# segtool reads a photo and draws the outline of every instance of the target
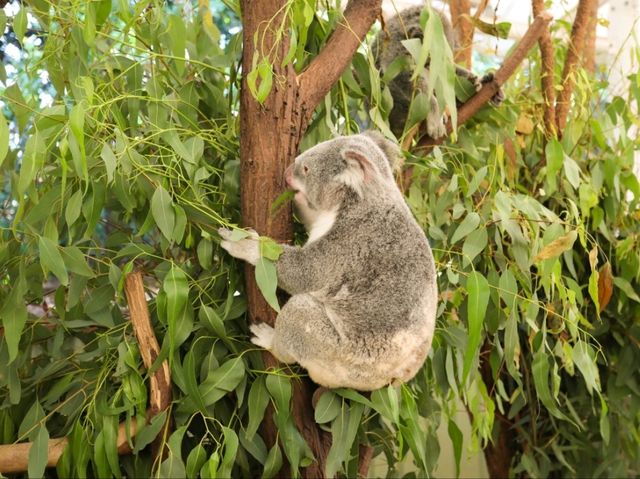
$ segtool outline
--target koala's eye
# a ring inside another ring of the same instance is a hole
[[[302,168],[304,176],[305,175],[307,175],[309,171],[309,167],[307,165],[303,165]]]

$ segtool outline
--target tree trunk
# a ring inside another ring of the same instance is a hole
[[[362,39],[380,13],[380,0],[351,0],[344,11],[344,16],[320,53],[303,72],[297,75],[292,64],[281,65],[289,47],[289,20],[285,17],[287,0],[241,0],[243,27],[243,52],[242,63],[244,71],[242,82],[240,116],[240,146],[241,208],[243,225],[257,229],[259,234],[268,236],[279,242],[291,242],[293,237],[291,208],[280,208],[276,214],[271,213],[271,204],[285,190],[284,171],[295,158],[301,140],[314,110],[346,68]],[[316,462],[303,470],[303,477],[324,477],[326,458],[330,445],[330,435],[319,428],[315,422],[311,400],[315,386],[309,379],[293,383],[292,411],[296,425],[313,452]],[[267,57],[273,70],[273,87],[262,105],[251,95],[247,82],[247,74],[253,65],[255,54],[261,59]],[[253,267],[248,264],[245,269],[246,291],[250,321],[275,324],[276,315],[261,295],[254,280]],[[277,428],[267,412],[263,426],[263,433],[268,446],[273,446],[277,437]],[[277,360],[266,351],[264,357],[266,368],[277,367]],[[259,49],[253,42],[258,39]]]

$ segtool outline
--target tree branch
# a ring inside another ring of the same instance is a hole
[[[344,12],[344,17],[318,55],[298,77],[300,97],[300,102],[303,107],[305,116],[309,118],[315,108],[336,82],[350,63],[355,52],[376,19],[381,13],[381,0],[350,0]]]
[[[0,474],[25,472],[28,470],[29,452],[33,444],[32,442],[25,442],[16,444],[0,445]],[[118,429],[116,444],[117,450],[119,455],[131,453],[131,449],[128,441],[128,437],[135,437],[137,430],[137,422],[134,416],[130,422],[128,435],[126,429],[126,423],[120,423]],[[66,437],[49,439],[48,443],[47,460],[47,467],[55,467],[68,444],[68,440]]]
[[[454,59],[456,63],[463,66],[468,69],[471,69],[472,61],[472,46],[475,27],[471,17],[471,5],[469,0],[449,0],[449,6],[451,14],[451,20],[453,28],[457,35],[459,41],[454,52]]]
[[[541,77],[542,91],[544,103],[544,113],[545,135],[548,139],[556,136],[557,132],[554,80],[554,66],[555,62],[554,51],[549,29],[547,24],[544,29],[539,39],[539,45],[541,56]],[[532,5],[534,17],[540,15],[545,12],[544,5],[544,0],[533,0]]]
[[[138,270],[126,275],[124,288],[128,303],[132,326],[138,342],[140,351],[145,367],[150,371],[160,352],[160,347],[153,331],[145,296],[142,275]],[[168,408],[171,402],[172,395],[170,373],[168,362],[166,359],[151,377],[150,383],[148,420]],[[163,453],[160,441],[155,441],[153,447],[155,456]],[[168,416],[163,429],[169,427],[170,420]]]
[[[517,45],[503,63],[500,69],[495,73],[492,81],[485,83],[481,89],[458,109],[458,124],[462,124],[468,120],[499,91],[501,87],[516,70],[540,36],[552,18],[550,14],[544,13],[537,16],[525,34]],[[427,136],[422,138],[414,148],[414,151],[418,151],[422,154],[426,154],[435,146],[442,143],[453,130],[453,126],[449,120],[447,127],[447,134],[437,140]]]
[[[597,0],[580,0],[576,13],[562,75],[562,83],[563,87],[558,96],[556,107],[557,126],[559,135],[561,135],[566,125],[570,102],[575,82],[574,75],[580,61],[580,54],[584,51],[586,43],[587,33],[591,24],[592,17],[596,16],[598,4]]]

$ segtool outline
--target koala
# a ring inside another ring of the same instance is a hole
[[[423,40],[423,31],[419,21],[423,6],[416,6],[401,11],[386,22],[386,28],[380,31],[374,41],[372,48],[377,67],[384,72],[397,57],[404,57],[411,61],[411,56],[402,43],[403,40],[415,38]],[[389,116],[389,122],[392,132],[398,137],[402,135],[413,96],[414,84],[411,78],[413,74],[413,67],[402,70],[388,84],[394,104]],[[427,134],[436,140],[446,134],[446,118],[440,110],[436,97],[432,95],[429,101],[429,111],[426,121]],[[493,75],[489,73],[480,79],[473,73],[457,65],[455,67],[456,75],[471,82],[477,92],[483,84],[493,80]],[[453,29],[450,20],[440,12],[431,9],[432,13],[438,15],[441,21],[446,39],[453,51],[456,47],[456,43]],[[427,60],[425,70],[417,80],[416,87],[423,92],[428,91],[428,69],[430,60]],[[501,89],[491,100],[494,105],[498,105],[505,99]],[[409,60],[408,65],[413,63]]]
[[[399,147],[378,133],[369,131],[362,134],[341,137],[318,144],[297,157],[285,174],[286,183],[295,191],[294,204],[308,232],[308,239],[303,246],[282,245],[284,251],[276,262],[278,285],[292,296],[277,315],[274,328],[264,323],[251,325],[253,343],[267,349],[281,362],[301,364],[315,382],[328,388],[348,387],[360,390],[371,390],[408,381],[420,370],[430,349],[434,331],[437,303],[436,269],[428,240],[415,220],[394,180],[393,169],[399,165],[400,153]],[[231,230],[220,229],[221,246],[233,256],[255,264],[259,257],[259,236],[255,233],[239,241],[230,241]]]

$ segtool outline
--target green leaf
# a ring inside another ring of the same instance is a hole
[[[80,215],[82,206],[83,194],[81,190],[76,190],[71,196],[68,201],[65,211],[65,219],[69,227],[73,225]]]
[[[39,247],[40,263],[45,271],[51,271],[60,281],[65,286],[67,286],[69,282],[68,273],[58,246],[55,242],[48,238],[41,236],[39,238]]]
[[[167,319],[169,339],[172,351],[185,341],[186,337],[178,337],[180,323],[185,320],[185,314],[189,293],[189,287],[186,276],[182,270],[173,263],[171,268],[165,277],[163,283],[163,289],[167,296],[166,319]]]
[[[41,169],[44,163],[44,159],[46,152],[46,147],[41,134],[37,130],[33,135],[28,138],[26,143],[21,165],[20,170],[17,188],[18,195],[24,194],[28,187],[32,185],[36,177],[36,173]]]
[[[64,263],[68,271],[71,271],[82,276],[89,277],[89,278],[94,277],[94,272],[88,265],[86,261],[85,256],[77,246],[68,246],[61,249],[61,250]]]
[[[473,361],[480,349],[481,333],[489,298],[489,285],[485,277],[476,271],[473,271],[467,279],[468,300],[467,305],[468,335],[467,346],[464,357],[463,378],[465,384]]]
[[[117,158],[110,147],[106,142],[101,151],[100,155],[105,165],[107,176],[107,180],[110,184],[113,180],[113,175],[116,169],[117,163]]]
[[[81,162],[80,166],[83,177],[87,182],[89,178],[87,162],[85,151],[84,132],[85,109],[84,102],[79,102],[71,110],[69,114],[69,125],[80,150],[80,156]]]
[[[277,275],[275,266],[273,262],[265,257],[261,257],[258,261],[255,267],[255,278],[258,286],[264,298],[272,308],[278,312],[281,312],[276,294],[277,284]]]
[[[265,383],[265,377],[262,375],[255,380],[251,386],[248,398],[248,415],[249,419],[246,429],[246,435],[247,439],[251,440],[255,434],[263,419],[267,407],[269,403],[269,395]]]
[[[218,472],[218,476],[222,478],[232,477],[232,470],[237,454],[239,442],[238,437],[234,430],[223,426],[222,428],[224,439],[224,453]]]
[[[7,155],[9,147],[9,130],[8,125],[4,116],[5,115],[0,113],[0,167],[1,167]]]
[[[598,368],[596,362],[596,357],[595,353],[590,345],[583,341],[579,341],[574,345],[572,354],[573,360],[583,376],[588,390],[590,394],[593,394],[593,390],[600,392],[600,380]]]
[[[44,424],[39,427],[37,435],[29,450],[28,465],[28,477],[33,478],[44,477],[44,474],[48,459],[48,448],[49,434]]]
[[[336,394],[331,391],[327,390],[320,397],[316,405],[314,414],[315,420],[318,424],[326,423],[332,421],[340,413],[342,402]]]
[[[27,29],[27,24],[28,22],[26,5],[23,4],[15,16],[13,20],[13,30],[18,41],[23,42],[24,36]]]
[[[175,212],[173,202],[170,195],[162,186],[158,186],[151,199],[151,212],[158,227],[165,238],[170,241],[173,239],[173,233],[175,226]]]
[[[556,400],[552,396],[549,384],[549,357],[545,352],[544,343],[534,354],[532,366],[532,370],[536,392],[537,395],[549,412],[554,416],[560,419],[569,419],[558,409]]]
[[[284,248],[279,244],[270,238],[266,237],[260,237],[259,243],[260,253],[261,256],[271,261],[276,261],[283,252]]]
[[[149,444],[157,437],[165,423],[166,422],[167,410],[165,410],[152,417],[150,422],[142,427],[136,434],[135,439],[133,453],[137,454]]]
[[[283,464],[283,460],[282,453],[280,449],[279,444],[276,442],[269,452],[266,459],[262,476],[263,479],[271,479],[278,476]]]
[[[204,464],[200,471],[201,479],[214,479],[218,477],[217,472],[220,459],[217,451],[215,451],[210,457],[208,461]]]
[[[621,290],[628,298],[636,302],[640,303],[640,298],[636,292],[634,291],[633,287],[629,281],[624,278],[620,277],[614,277],[614,282],[615,286]]]
[[[266,378],[266,388],[274,399],[276,407],[278,413],[289,413],[289,408],[292,391],[291,384],[289,378],[287,377],[275,374],[269,374]]]
[[[463,266],[468,266],[472,264],[477,255],[481,253],[486,247],[488,243],[488,234],[486,228],[479,228],[469,234],[465,240],[462,247],[463,261]]]
[[[579,188],[581,182],[580,175],[580,169],[576,161],[566,155],[564,158],[563,165],[565,174],[570,184],[575,188]]]
[[[198,444],[192,449],[187,458],[186,465],[186,477],[190,479],[196,479],[199,472],[207,460],[207,455],[206,451],[202,445]]]
[[[27,292],[27,285],[24,274],[21,268],[18,278],[14,283],[9,296],[5,299],[0,312],[0,319],[4,329],[4,338],[7,344],[9,355],[8,365],[12,363],[18,355],[21,336],[27,320],[27,310],[24,298]]]
[[[462,432],[455,422],[451,418],[448,422],[448,433],[453,445],[454,455],[456,470],[456,477],[460,477],[460,468],[462,448],[463,440],[463,436]]]
[[[461,239],[468,235],[477,228],[480,223],[480,216],[475,212],[469,212],[460,225],[456,229],[451,239],[450,243],[454,244]]]
[[[331,428],[332,438],[332,443],[326,461],[326,477],[334,477],[338,471],[342,468],[342,464],[346,463],[350,457],[350,453],[358,430],[364,409],[363,405],[359,403],[354,403],[349,407],[343,402],[340,412],[332,424]]]
[[[241,358],[234,358],[225,362],[218,368],[210,372],[205,381],[201,383],[199,387],[204,403],[208,406],[214,403],[222,397],[228,392],[233,391],[238,385],[244,376],[245,372],[244,364]]]

